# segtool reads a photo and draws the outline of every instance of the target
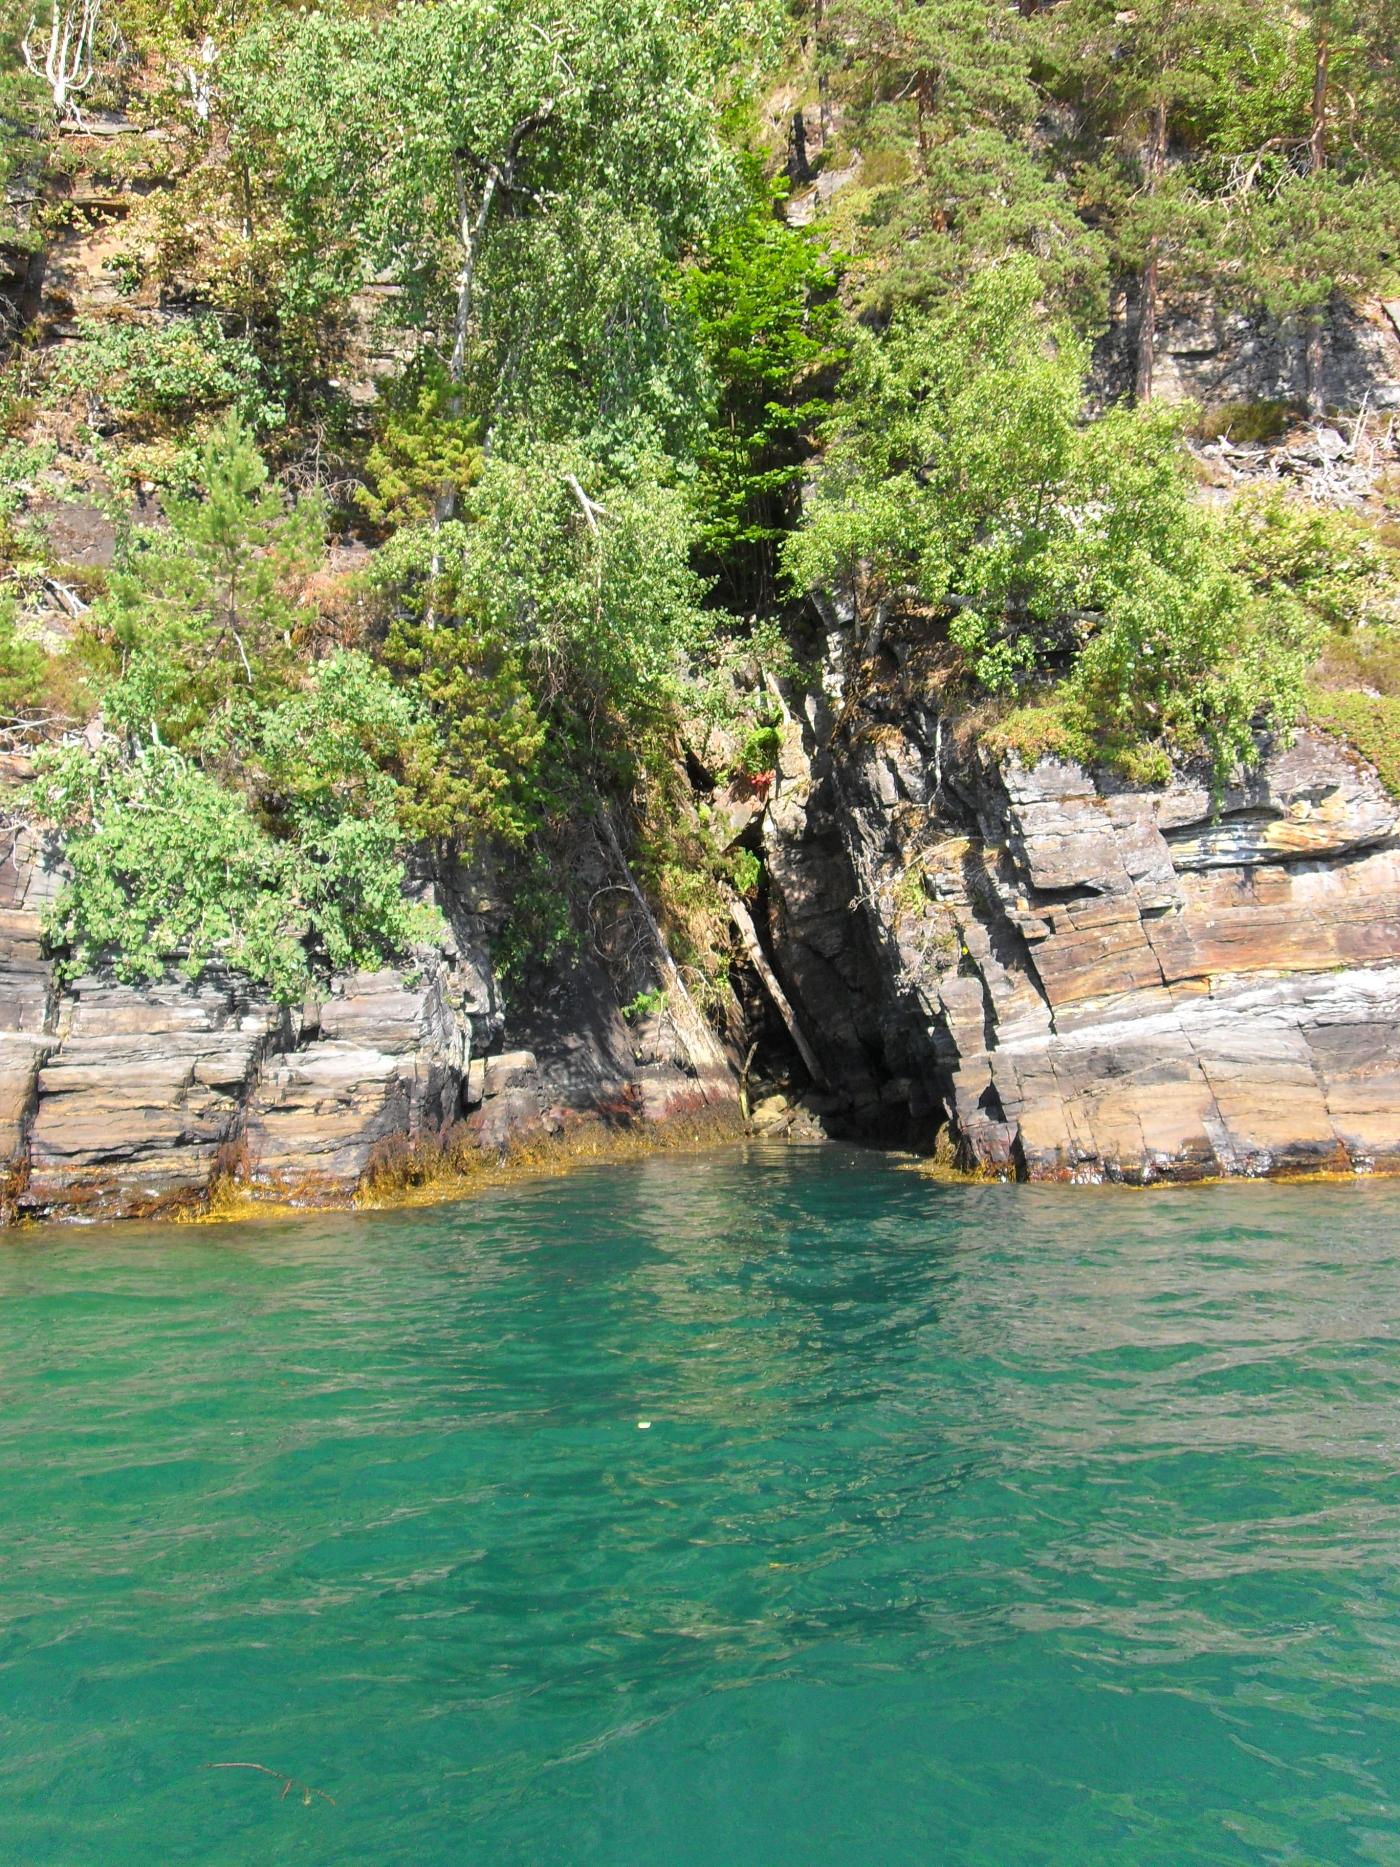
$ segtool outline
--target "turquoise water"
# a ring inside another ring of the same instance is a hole
[[[939,1185],[856,1153],[782,1151],[659,1160],[519,1186],[447,1208],[239,1227],[28,1234],[0,1247],[0,1860],[17,1863],[651,1863],[1400,1862],[1400,1186],[1246,1187],[1163,1193]],[[258,1762],[280,1777],[206,1764]]]

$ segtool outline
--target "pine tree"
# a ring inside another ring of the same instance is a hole
[[[293,507],[270,481],[266,464],[240,418],[232,413],[206,444],[201,459],[202,494],[167,500],[167,527],[139,530],[97,620],[109,627],[123,658],[123,675],[104,709],[113,723],[178,744],[196,733],[237,695],[260,703],[284,689],[296,667],[294,635],[301,613],[297,590],[321,554],[325,516],[318,500],[307,498]]]
[[[913,181],[874,182],[858,228],[839,227],[856,251],[869,255],[870,299],[882,312],[895,302],[933,299],[955,288],[977,267],[1019,250],[1034,255],[1050,298],[1092,315],[1102,291],[1103,253],[1033,134],[1042,99],[1032,77],[1032,44],[1021,16],[993,0],[826,0],[819,28],[818,70],[842,99],[853,134],[877,173],[908,161]]]
[[[1137,274],[1137,314],[1134,338],[1134,390],[1137,401],[1149,401],[1153,393],[1158,311],[1165,273],[1177,262],[1191,273],[1208,266],[1219,242],[1218,225],[1180,163],[1170,162],[1176,138],[1188,156],[1206,144],[1241,83],[1241,68],[1254,58],[1256,41],[1272,39],[1280,28],[1267,0],[1144,0],[1128,11],[1115,0],[1065,0],[1038,23],[1051,86],[1079,109],[1089,133],[1102,140],[1081,165],[1085,191],[1110,227],[1117,261]]]

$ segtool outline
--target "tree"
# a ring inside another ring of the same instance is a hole
[[[1229,548],[1195,494],[1171,416],[1125,407],[1086,427],[1081,419],[1087,351],[1064,325],[1048,330],[1035,313],[1039,287],[1033,264],[1021,261],[974,279],[961,301],[934,314],[900,318],[884,341],[864,337],[805,520],[784,555],[800,588],[844,587],[855,592],[869,652],[899,608],[937,618],[976,686],[1008,694],[1049,673],[1067,679],[1078,712],[1101,744],[1137,735],[1211,747],[1218,772],[1254,755],[1252,721],[1271,707],[1285,720],[1298,705],[1306,656],[1286,628],[1280,634],[1229,564]]]
[[[1035,256],[1048,295],[1090,317],[1102,299],[1103,254],[1034,134],[1042,99],[1033,80],[1030,37],[1018,13],[994,0],[825,0],[818,25],[818,66],[841,96],[867,159],[857,196],[862,200],[859,226],[851,227],[851,201],[835,210],[837,231],[856,254],[871,254],[871,308],[928,299],[957,288],[973,269],[1017,250]],[[912,167],[912,182],[899,171],[904,160]]]
[[[367,268],[387,271],[405,289],[402,311],[433,343],[454,389],[454,414],[478,415],[489,438],[503,401],[545,378],[577,382],[571,415],[577,425],[613,349],[656,319],[657,270],[711,227],[729,186],[704,69],[680,11],[659,0],[586,0],[565,8],[545,0],[435,0],[375,18],[336,9],[267,21],[241,41],[226,77],[238,146],[254,155],[286,230],[292,297],[321,302],[356,285]],[[590,314],[610,266],[623,278],[627,293],[601,332]]]
[[[1141,403],[1152,399],[1156,358],[1157,320],[1165,264],[1178,257],[1189,272],[1210,266],[1219,244],[1218,223],[1212,225],[1204,195],[1190,186],[1190,171],[1168,161],[1173,136],[1198,144],[1257,82],[1259,41],[1266,41],[1265,68],[1281,27],[1274,0],[1145,0],[1128,10],[1113,0],[1064,0],[1034,22],[1053,88],[1082,109],[1088,127],[1102,139],[1081,165],[1082,188],[1111,229],[1117,258],[1137,273],[1137,313],[1134,337],[1134,395]]]
[[[50,93],[56,117],[77,114],[76,98],[90,86],[96,70],[95,44],[103,0],[53,0],[46,33],[39,25],[37,15],[31,15],[21,48],[25,66],[33,76],[42,80]]]
[[[797,518],[805,435],[830,408],[818,378],[841,360],[835,266],[813,241],[781,220],[765,190],[743,218],[727,224],[683,277],[683,298],[716,385],[716,405],[701,458],[696,497],[700,519],[697,546],[703,566],[714,569],[726,594],[743,610],[771,609],[777,595],[777,547]]]
[[[320,664],[303,688],[269,710],[247,705],[233,733],[226,718],[218,744],[198,755],[161,743],[125,743],[110,736],[94,749],[78,742],[40,755],[34,803],[42,818],[63,831],[70,878],[48,918],[48,938],[62,950],[61,972],[80,973],[109,958],[124,980],[155,979],[174,964],[196,979],[216,958],[265,984],[281,1003],[295,1003],[304,993],[312,970],[375,969],[441,932],[437,915],[407,901],[394,779],[383,768],[418,725],[414,706],[362,655],[343,655]]]
[[[1326,313],[1336,292],[1372,289],[1395,265],[1400,207],[1398,104],[1395,50],[1400,19],[1391,0],[1313,0],[1291,19],[1292,84],[1274,134],[1263,143],[1248,166],[1234,204],[1232,251],[1244,286],[1272,315],[1295,321],[1302,327],[1306,400],[1311,414],[1320,415],[1324,409],[1323,350]]]
[[[104,709],[111,725],[178,744],[197,736],[237,695],[264,702],[284,691],[297,669],[294,635],[302,615],[298,591],[322,551],[324,512],[313,497],[292,506],[269,481],[266,465],[235,412],[206,444],[201,460],[202,495],[166,500],[167,527],[138,529],[94,620],[109,635],[121,659],[122,676],[107,696]]]

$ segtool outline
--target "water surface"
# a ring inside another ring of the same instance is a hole
[[[607,1863],[763,1867],[894,1862],[1400,1862],[1400,1186],[1232,1187],[1163,1193],[934,1185],[886,1160],[832,1149],[652,1160],[494,1191],[454,1207],[242,1227],[32,1233],[0,1246],[0,1859],[7,1863]],[[281,1778],[205,1765],[258,1762]]]

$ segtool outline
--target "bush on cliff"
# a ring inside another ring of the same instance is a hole
[[[404,899],[403,838],[395,817],[396,785],[382,767],[387,753],[413,733],[413,708],[363,656],[342,656],[322,664],[304,691],[269,709],[222,721],[222,733],[197,756],[164,743],[107,737],[94,750],[79,742],[40,755],[34,796],[40,818],[62,831],[71,875],[48,920],[48,938],[61,952],[60,970],[72,975],[110,958],[120,978],[155,979],[173,962],[194,978],[215,958],[265,984],[280,1002],[294,1002],[304,991],[312,968],[372,969],[404,954],[439,930],[436,915]]]
[[[937,612],[975,688],[1012,693],[1050,674],[1063,678],[1092,736],[1104,741],[1137,736],[1210,751],[1219,769],[1254,756],[1253,722],[1264,713],[1285,722],[1297,714],[1311,649],[1306,617],[1262,604],[1232,563],[1230,542],[1213,516],[1196,501],[1174,417],[1158,410],[1116,409],[1092,424],[1082,419],[1087,350],[1063,324],[1047,327],[1038,313],[1039,281],[1031,263],[1014,261],[978,277],[952,307],[898,319],[885,339],[863,338],[802,527],[787,545],[786,565],[801,587],[852,587],[867,619],[909,602]]]

